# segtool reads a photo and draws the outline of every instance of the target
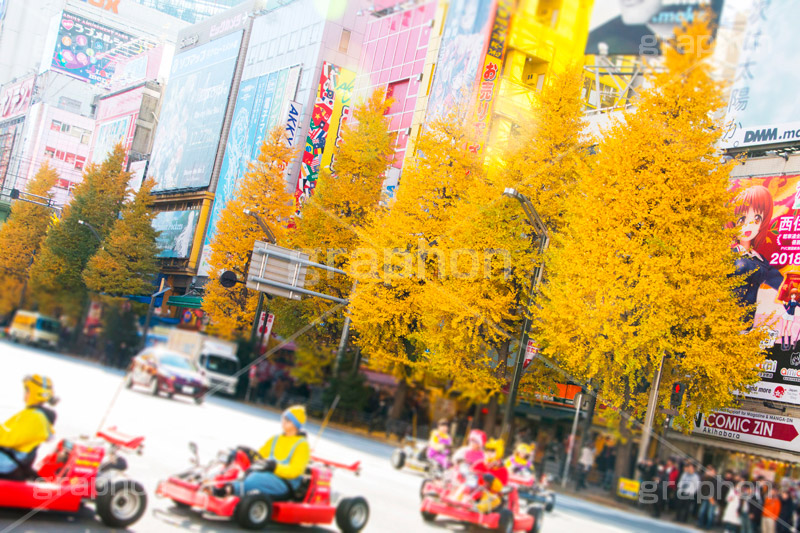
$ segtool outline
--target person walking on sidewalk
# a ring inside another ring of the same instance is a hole
[[[588,443],[582,447],[578,463],[579,472],[576,487],[576,491],[587,488],[586,481],[588,474],[594,463],[594,451],[590,444]]]
[[[715,525],[718,505],[717,500],[719,497],[720,484],[714,466],[710,465],[706,468],[706,472],[702,479],[702,483],[698,494],[700,503],[698,522],[698,527],[702,529],[709,529]]]
[[[751,510],[753,498],[752,490],[749,484],[744,483],[740,486],[742,487],[739,507],[738,512],[740,520],[740,533],[754,533],[753,524],[753,515]]]
[[[793,529],[793,519],[795,508],[795,504],[792,495],[787,487],[784,487],[781,492],[780,497],[780,510],[779,517],[776,528],[776,533],[790,533]]]
[[[722,516],[722,523],[725,533],[735,533],[739,530],[741,522],[739,513],[741,502],[740,493],[742,485],[730,487],[726,494],[724,510]]]
[[[780,514],[781,506],[781,502],[778,498],[777,492],[774,488],[769,490],[768,494],[764,501],[761,528],[761,533],[776,533],[776,522]]]
[[[700,477],[695,471],[694,464],[688,463],[685,467],[678,481],[677,488],[677,505],[676,520],[680,522],[687,522],[689,517],[693,512],[700,483]]]

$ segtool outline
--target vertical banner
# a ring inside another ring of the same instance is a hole
[[[495,93],[499,85],[500,74],[502,70],[503,60],[506,47],[506,40],[510,23],[513,6],[512,0],[499,0],[486,55],[478,83],[478,89],[477,102],[475,110],[475,123],[477,143],[468,146],[469,150],[476,153],[480,152],[486,140],[491,119],[491,115]]]
[[[486,52],[487,43],[492,27],[493,15],[496,11],[495,0],[453,0],[450,4],[445,22],[426,111],[428,121],[438,118],[445,118],[450,111],[470,102]]]
[[[262,143],[281,118],[281,111],[284,107],[283,96],[289,69],[284,69],[256,78],[252,78],[241,82],[217,187],[199,264],[198,276],[207,276],[210,270],[211,245],[222,210],[234,196],[241,179],[249,169],[249,164],[258,157]]]
[[[327,168],[332,171],[335,163],[335,153],[341,142],[341,135],[343,127],[351,116],[352,96],[355,78],[355,72],[345,69],[341,69],[335,88],[334,86],[335,96],[334,104],[330,120],[329,133],[331,141],[326,144],[321,160],[321,168]]]
[[[295,194],[296,200],[296,214],[299,215],[302,205],[312,193],[317,180],[335,102],[335,88],[338,84],[341,68],[330,63],[324,61],[316,96],[315,103],[311,117]]]

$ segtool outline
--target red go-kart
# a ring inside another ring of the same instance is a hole
[[[543,513],[541,506],[534,505],[522,510],[517,488],[513,483],[504,489],[500,506],[489,512],[480,512],[475,504],[481,497],[485,489],[479,476],[463,466],[462,472],[452,473],[444,479],[427,481],[422,488],[421,516],[427,522],[433,522],[439,515],[461,522],[475,525],[501,533],[511,533],[520,531],[528,533],[539,533],[542,527]],[[456,495],[461,490],[461,497]]]
[[[38,470],[28,472],[30,479],[16,480],[0,479],[0,507],[72,512],[78,512],[83,501],[94,501],[97,516],[109,527],[125,528],[136,522],[144,513],[147,503],[147,497],[142,484],[123,476],[128,463],[118,455],[119,451],[141,453],[143,438],[124,435],[112,429],[98,432],[95,439],[61,440],[54,451],[43,459]]]
[[[233,461],[229,461],[230,452],[222,452],[206,466],[201,466],[197,457],[197,447],[193,443],[189,445],[193,452],[193,468],[159,483],[156,492],[158,496],[169,498],[179,507],[195,509],[218,516],[232,518],[244,529],[264,529],[269,522],[286,524],[327,525],[335,521],[342,533],[357,533],[365,527],[369,517],[369,505],[363,497],[344,498],[334,507],[331,502],[331,481],[334,468],[341,468],[359,474],[361,463],[346,465],[314,457],[302,481],[301,486],[285,499],[275,500],[261,493],[251,493],[241,497],[237,495],[222,495],[216,490],[231,482],[243,479],[252,464],[252,456],[239,449],[235,452]]]

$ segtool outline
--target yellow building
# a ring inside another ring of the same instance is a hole
[[[495,24],[495,29],[503,29],[505,34],[501,36],[504,46],[502,63],[491,94],[490,114],[487,119],[490,145],[497,146],[502,144],[515,124],[530,115],[531,95],[543,87],[549,76],[573,63],[582,65],[592,8],[593,0],[509,0],[510,24]],[[434,24],[421,86],[424,90],[417,99],[410,140],[416,140],[422,124],[429,119],[428,104],[434,79],[438,72],[446,72],[442,65],[436,65],[440,55],[440,45],[448,14],[449,2],[440,2],[439,13]],[[413,153],[413,148],[406,151],[406,157]],[[498,23],[501,16],[498,9]],[[477,101],[477,95],[472,98]]]

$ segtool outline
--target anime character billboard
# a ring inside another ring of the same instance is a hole
[[[454,0],[450,5],[445,23],[427,107],[428,120],[445,117],[451,109],[456,108],[468,102],[472,96],[477,82],[480,68],[484,61],[497,7],[497,0]]]
[[[767,358],[760,373],[762,380],[747,392],[747,396],[800,403],[800,318],[800,279],[800,175],[740,179],[733,183],[737,194],[735,208],[737,234],[732,248],[739,254],[736,260],[736,273],[744,277],[744,283],[737,291],[741,303],[752,307],[748,319],[751,327],[767,326],[771,333],[767,347]]]

